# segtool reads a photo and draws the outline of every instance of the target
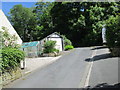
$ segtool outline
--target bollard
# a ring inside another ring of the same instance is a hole
[[[25,69],[25,60],[21,60],[20,64],[20,68],[23,69]]]

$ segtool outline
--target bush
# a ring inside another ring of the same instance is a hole
[[[107,44],[109,48],[112,53],[112,55],[116,56],[120,56],[120,53],[116,52],[118,51],[116,50],[120,48],[120,16],[115,16],[117,17],[110,17],[108,21],[106,23],[106,36]]]
[[[55,48],[54,49],[53,51],[57,53],[59,53],[59,50]]]
[[[14,69],[20,65],[20,61],[24,59],[25,57],[25,56],[24,52],[18,49],[12,48],[3,48],[2,51],[2,58],[1,67],[2,71],[6,71],[7,70],[8,71],[12,69]]]
[[[2,27],[2,31],[0,31],[1,36],[2,35],[1,39],[2,45],[2,47],[9,47],[16,48],[20,48],[20,45],[16,43],[18,42],[16,42],[18,39],[16,35],[13,35],[9,34],[8,29],[6,27]]]
[[[64,46],[68,45],[72,45],[72,42],[63,35],[60,35],[63,37],[64,41]]]
[[[65,47],[67,45],[72,45],[72,43],[69,39],[65,39],[64,42]]]
[[[71,45],[66,45],[65,48],[65,50],[69,50],[75,48]]]
[[[51,53],[55,51],[55,49],[56,41],[49,40],[51,41],[47,41],[44,45],[44,49],[43,52],[46,53]]]

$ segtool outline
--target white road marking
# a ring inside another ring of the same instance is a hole
[[[93,58],[96,54],[97,49],[96,51],[95,49],[92,53],[92,56],[90,58],[91,61],[86,63],[88,63],[88,65],[86,67],[85,71],[79,85],[78,88],[84,88],[88,86],[89,85],[89,81],[92,69],[93,63]],[[96,47],[91,47],[91,49],[94,48]]]
[[[88,86],[89,86],[89,81],[92,69],[94,56],[96,55],[96,51],[98,50],[95,50],[92,54],[91,58],[91,62],[89,63],[90,65],[89,72],[88,70],[87,79],[86,77],[84,88]]]

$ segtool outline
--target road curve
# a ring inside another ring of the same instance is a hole
[[[86,72],[86,68],[88,64],[89,63],[85,61],[86,59],[91,57],[93,50],[92,52],[91,48],[75,48],[75,49],[71,51],[71,52],[67,54],[62,56],[60,59],[53,63],[47,66],[42,69],[38,69],[35,71],[24,77],[23,77],[20,79],[13,82],[7,86],[5,87],[8,88],[78,88],[80,85],[80,83],[83,77],[84,77],[84,73]]]

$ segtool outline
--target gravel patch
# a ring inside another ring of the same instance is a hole
[[[58,56],[56,57],[46,57],[32,58],[25,58],[25,69],[22,70],[23,74],[26,74],[31,72],[39,68],[41,68],[45,66],[54,62],[60,58],[62,56]]]

